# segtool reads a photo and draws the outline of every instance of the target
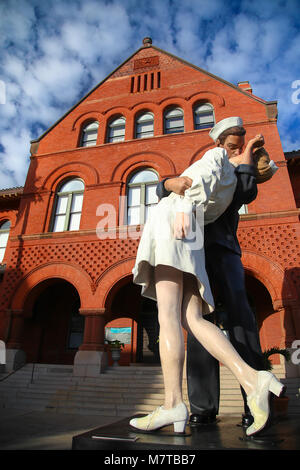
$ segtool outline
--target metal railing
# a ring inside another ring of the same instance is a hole
[[[2,378],[0,378],[0,382],[2,382],[13,375],[14,374],[21,369],[26,365],[28,364],[26,363],[22,364],[22,365],[18,367],[14,370],[10,372]],[[33,373],[32,376],[33,378]]]

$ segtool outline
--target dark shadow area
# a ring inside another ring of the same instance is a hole
[[[24,325],[22,339],[22,348],[25,352],[27,357],[27,362],[47,363],[58,364],[73,364],[74,356],[83,339],[84,321],[84,317],[79,314],[80,300],[77,290],[69,282],[59,279],[49,279],[38,284],[29,294],[26,299],[24,306]]]

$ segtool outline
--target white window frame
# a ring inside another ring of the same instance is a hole
[[[109,143],[120,142],[125,140],[125,136],[126,118],[123,116],[119,116],[111,121],[108,125],[107,138],[107,142]]]
[[[4,220],[6,221],[2,221],[0,227],[0,263],[2,263],[5,255],[5,253],[7,246],[11,224],[10,220]]]
[[[126,222],[125,220],[126,225],[143,225],[146,221],[148,217],[151,207],[155,206],[158,202],[158,199],[156,195],[156,187],[159,181],[159,178],[155,170],[151,168],[145,168],[141,170],[134,173],[130,178],[127,184],[127,201]],[[131,217],[129,214],[131,208],[139,208],[139,214],[138,219],[131,223]],[[136,190],[140,190],[137,192],[138,200],[135,204],[130,204],[132,197],[130,196],[130,192]],[[150,201],[146,200],[149,193],[149,190],[154,191],[155,191],[155,202]],[[147,181],[146,172],[151,172],[153,175],[152,179]],[[141,179],[141,181],[135,182],[136,179]]]
[[[95,146],[97,143],[98,132],[99,126],[99,122],[97,121],[93,121],[88,124],[83,128],[82,132],[81,143],[81,147],[86,147]]]
[[[212,105],[209,103],[200,103],[202,104],[197,104],[194,108],[193,112],[194,120],[194,129],[198,130],[212,128],[215,124],[214,109]],[[199,120],[201,122],[196,122]],[[202,119],[202,124],[201,121],[201,117]]]
[[[146,138],[154,136],[154,117],[153,113],[149,112],[144,112],[138,116],[136,120],[135,131],[135,136],[137,139]]]
[[[82,209],[84,190],[84,182],[79,178],[73,178],[63,183],[57,193],[56,198],[51,227],[53,232],[75,231],[80,229],[80,223],[81,219]],[[77,181],[83,184],[83,189],[73,190],[64,190],[64,187],[68,184]],[[76,224],[76,228],[70,228],[74,218],[79,215],[79,220]],[[74,207],[76,204],[76,197],[81,196],[83,197],[79,199],[80,209]],[[63,223],[59,225],[59,217]],[[63,198],[65,201],[64,205],[62,202]],[[61,209],[61,204],[62,206],[62,212]]]
[[[184,132],[184,113],[182,109],[182,108],[174,106],[175,107],[169,108],[167,109],[164,114],[164,134],[168,134],[179,133]]]

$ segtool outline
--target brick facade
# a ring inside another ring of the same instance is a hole
[[[139,169],[152,168],[160,179],[179,174],[214,145],[208,135],[209,129],[194,130],[193,106],[200,103],[209,103],[213,106],[215,120],[237,115],[242,117],[249,139],[261,131],[265,138],[267,150],[279,167],[274,179],[260,186],[257,199],[248,206],[248,213],[241,216],[239,236],[243,253],[242,259],[247,275],[247,287],[256,311],[263,348],[290,345],[294,339],[300,338],[299,270],[300,262],[299,248],[300,240],[299,209],[299,174],[288,168],[277,129],[277,113],[276,102],[267,102],[253,95],[248,81],[235,86],[146,42],[143,46],[89,93],[31,145],[31,162],[17,211],[3,205],[0,211],[0,222],[9,219],[12,224],[4,261],[6,265],[1,283],[0,318],[0,336],[7,344],[7,348],[25,350],[28,361],[72,363],[76,352],[105,352],[104,326],[132,327],[132,341],[125,348],[123,363],[138,360],[142,301],[137,287],[132,284],[131,277],[138,241],[129,236],[124,221],[124,207],[119,204],[120,196],[126,196],[128,178]],[[61,183],[71,178],[80,178],[84,183],[84,195],[79,230],[59,232],[51,231],[57,190]],[[78,350],[66,348],[73,303],[85,321],[83,340]],[[180,107],[184,114],[184,133],[164,134],[163,115],[170,106]],[[135,139],[135,121],[142,110],[154,114],[154,135],[146,139]],[[107,144],[107,128],[112,119],[121,115],[126,118],[125,141]],[[80,147],[82,132],[85,124],[98,120],[99,126],[96,145],[89,147]],[[115,228],[104,236],[98,223],[102,220],[99,206],[104,203],[115,210],[113,217]],[[56,286],[60,292],[66,292],[66,299],[59,298],[55,314],[40,313],[41,305],[49,306]],[[143,316],[148,318],[147,308]]]

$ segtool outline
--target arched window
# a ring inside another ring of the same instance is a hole
[[[184,132],[184,117],[182,108],[174,107],[173,108],[166,110],[166,111],[164,115],[164,133],[166,134]]]
[[[0,226],[0,264],[3,261],[7,244],[8,240],[11,223],[9,220],[5,220],[7,221],[2,222]]]
[[[97,121],[94,121],[85,126],[82,131],[81,144],[82,147],[87,147],[96,145],[97,141],[98,130],[99,124]]]
[[[125,137],[125,127],[126,121],[125,117],[121,116],[120,116],[109,123],[108,128],[107,142],[117,142],[124,141]]]
[[[213,127],[215,123],[213,106],[208,103],[204,103],[206,104],[199,104],[194,107],[194,128],[197,129],[204,129]]]
[[[127,196],[127,225],[133,225],[144,224],[146,221],[150,211],[153,206],[159,202],[156,193],[156,188],[158,181],[158,177],[154,170],[146,169],[134,174],[130,179],[128,183]]]
[[[137,118],[136,123],[136,138],[145,138],[150,137],[154,135],[154,118],[152,113],[148,112],[142,114]]]
[[[79,179],[72,179],[62,185],[59,189],[56,196],[55,212],[53,219],[53,227],[52,231],[55,232],[79,230],[84,190],[84,183]]]

